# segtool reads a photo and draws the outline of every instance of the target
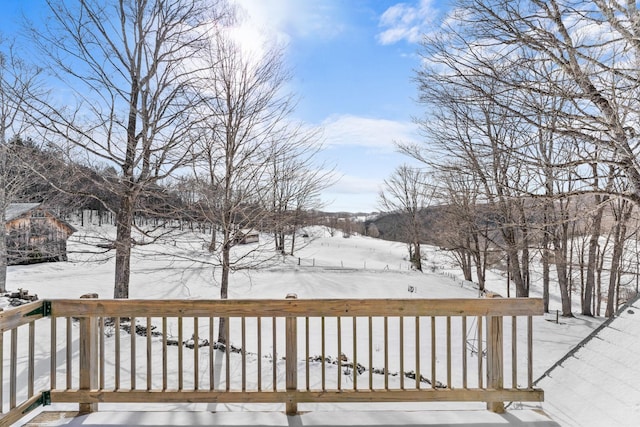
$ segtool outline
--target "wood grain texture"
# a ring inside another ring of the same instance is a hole
[[[71,403],[75,402],[98,403],[143,403],[152,402],[175,403],[285,403],[292,401],[303,403],[316,402],[320,403],[341,402],[463,402],[518,401],[539,402],[543,401],[544,393],[540,389],[525,390],[503,389],[499,390],[487,389],[440,389],[374,390],[350,390],[324,391],[320,390],[302,391],[249,391],[245,392],[239,391],[176,390],[158,391],[132,390],[106,391],[70,390],[72,391],[55,390],[51,391],[51,399],[53,403]]]
[[[185,316],[200,317],[280,317],[295,316],[299,317],[376,316],[384,317],[405,316],[516,316],[543,315],[542,299],[530,298],[494,299],[417,299],[376,299],[262,300],[130,300],[52,300],[52,312],[53,316],[68,317],[116,316],[123,317],[181,317]]]
[[[44,300],[33,302],[6,310],[0,312],[0,334],[41,318],[44,317],[42,313],[28,315],[31,313],[43,309]]]

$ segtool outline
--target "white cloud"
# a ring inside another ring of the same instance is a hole
[[[381,183],[379,179],[370,179],[349,175],[343,175],[339,181],[323,192],[322,199],[325,204],[324,209],[331,211],[370,212],[378,210],[378,196]]]
[[[405,3],[399,3],[389,8],[381,15],[378,26],[385,29],[378,34],[378,41],[384,45],[392,44],[404,40],[413,43],[419,42],[422,35],[427,32],[432,25],[438,12],[434,6],[432,0],[422,0],[416,5],[412,5]]]
[[[234,3],[240,7],[241,28],[240,32],[244,34],[247,43],[262,43],[274,40],[279,43],[286,43],[295,38],[316,38],[329,39],[335,37],[343,31],[345,27],[341,22],[339,4],[333,1],[321,3],[295,0],[234,0]]]
[[[369,193],[377,194],[381,185],[380,179],[372,179],[349,175],[343,175],[334,186],[334,193],[352,195],[356,194]]]
[[[366,147],[391,151],[395,150],[395,142],[405,142],[416,140],[418,135],[418,129],[416,125],[410,122],[402,122],[384,119],[378,119],[361,117],[349,115],[334,115],[326,119],[322,124],[325,145],[329,147],[334,146],[342,146],[346,145]]]

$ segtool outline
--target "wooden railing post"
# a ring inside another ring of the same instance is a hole
[[[98,384],[99,365],[98,344],[98,323],[96,317],[82,317],[79,321],[80,330],[79,343],[79,390],[89,390],[96,389]],[[79,403],[79,413],[88,413],[98,411],[98,403]],[[81,296],[81,298],[98,298],[97,294],[89,294]]]
[[[297,391],[297,317],[291,315],[286,317],[286,391],[292,393]],[[297,414],[297,402],[294,397],[289,397],[286,403],[286,415],[293,415]],[[288,294],[285,299],[297,299],[297,294]]]
[[[503,374],[503,318],[500,316],[488,316],[487,319],[487,388],[497,390],[502,389],[504,385]],[[487,409],[496,413],[505,413],[504,402],[487,402]]]

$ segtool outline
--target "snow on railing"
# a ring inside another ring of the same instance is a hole
[[[178,402],[203,403],[284,403],[288,414],[297,413],[299,403],[317,402],[486,401],[490,411],[502,412],[506,401],[541,401],[544,393],[532,385],[532,316],[543,314],[542,299],[341,299],[299,300],[292,295],[283,300],[110,300],[88,299],[40,301],[0,313],[0,352],[4,359],[0,368],[1,426],[16,421],[37,405],[59,402],[79,403],[81,412],[97,411],[99,402],[133,403]],[[4,345],[4,334],[10,335],[10,346]],[[26,327],[28,339],[22,332]]]

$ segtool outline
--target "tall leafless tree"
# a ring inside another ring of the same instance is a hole
[[[302,224],[305,212],[321,208],[320,192],[334,182],[332,168],[328,168],[323,164],[317,164],[316,158],[322,147],[319,143],[319,135],[317,131],[304,131],[300,128],[294,126],[288,134],[292,137],[272,142],[272,153],[268,170],[268,185],[271,191],[265,209],[271,213],[269,223],[274,235],[275,250],[282,253],[287,253],[286,246],[286,236],[291,236],[289,255],[294,255],[296,240],[296,232]]]
[[[26,162],[34,159],[26,159],[21,154],[21,148],[16,140],[25,129],[25,124],[23,110],[27,101],[25,97],[37,92],[40,87],[38,79],[41,70],[25,63],[17,54],[15,46],[12,42],[0,38],[0,292],[6,292],[7,266],[6,213],[9,204],[16,200],[17,195],[24,192],[30,174],[26,173]]]
[[[427,175],[419,169],[405,165],[397,167],[392,176],[384,180],[383,187],[379,194],[379,204],[382,211],[399,213],[406,241],[409,247],[409,257],[413,267],[418,271],[422,271],[422,264],[421,245],[424,240],[424,229],[423,220],[424,210],[433,202],[434,190],[429,183]]]
[[[45,27],[32,27],[32,38],[39,46],[52,75],[57,79],[53,84],[65,91],[66,95],[62,98],[52,96],[29,105],[32,118],[52,144],[70,145],[76,161],[116,168],[117,174],[98,183],[117,196],[114,298],[129,298],[130,259],[133,242],[134,216],[144,194],[157,188],[157,184],[191,161],[195,112],[200,99],[195,83],[199,78],[196,59],[208,41],[208,29],[218,17],[219,9],[217,2],[194,0],[124,0],[106,3],[99,0],[46,0],[49,16]]]
[[[259,56],[248,55],[235,40],[224,27],[217,32],[207,58],[209,65],[201,92],[206,100],[200,112],[203,117],[198,144],[194,148],[200,152],[194,171],[202,189],[201,208],[204,214],[219,231],[219,236],[209,246],[221,269],[220,297],[225,299],[228,295],[230,273],[237,270],[257,267],[270,259],[263,251],[251,250],[231,251],[240,239],[243,228],[259,229],[273,218],[270,208],[273,193],[280,182],[292,179],[292,170],[277,171],[277,181],[272,173],[273,165],[284,159],[295,164],[301,160],[295,156],[296,149],[315,143],[313,134],[306,134],[290,123],[290,115],[294,106],[293,97],[284,90],[290,76],[283,64],[282,50],[278,47],[267,49]],[[219,334],[219,341],[225,342],[223,319]]]

